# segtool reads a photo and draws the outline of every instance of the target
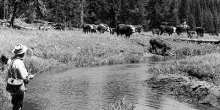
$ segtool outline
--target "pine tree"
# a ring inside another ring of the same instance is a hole
[[[196,17],[195,15],[196,26],[198,27],[202,27],[203,25],[203,18],[201,8],[201,6],[197,4],[199,4],[198,0],[195,0],[195,13]]]
[[[188,21],[187,19],[188,22],[188,24],[193,30],[196,26],[195,19],[192,13],[188,16]]]
[[[213,17],[213,22],[215,30],[215,32],[219,32],[219,25],[220,25],[219,21],[219,17],[217,11],[217,9],[215,9]]]
[[[184,19],[186,20],[188,16],[187,17],[188,13],[188,0],[181,0],[180,6],[179,9],[179,17],[181,21]]]
[[[33,0],[35,1],[27,0],[12,0],[13,10],[13,12],[10,25],[12,27],[14,24],[14,20],[16,16],[17,12],[18,9],[19,11],[19,5],[23,4],[22,3],[31,5],[34,4],[33,6],[39,7],[36,9],[43,9],[38,12],[41,12],[42,15],[45,14],[46,9],[45,8],[43,2],[40,0]],[[34,10],[32,14],[35,12]]]

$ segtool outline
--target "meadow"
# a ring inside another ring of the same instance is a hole
[[[0,49],[0,53],[10,57],[14,56],[11,52],[15,45],[19,44],[23,44],[28,46],[30,50],[28,50],[27,55],[24,60],[28,69],[29,73],[36,73],[42,70],[48,71],[57,67],[62,66],[69,69],[79,67],[88,67],[119,64],[128,63],[152,62],[156,62],[167,61],[166,65],[162,66],[157,66],[152,69],[151,73],[161,74],[165,74],[169,75],[174,73],[178,75],[181,67],[181,72],[192,71],[191,74],[188,74],[185,76],[202,77],[201,80],[209,81],[209,82],[215,79],[214,83],[218,82],[218,78],[213,70],[215,70],[214,66],[220,64],[217,62],[220,58],[216,52],[219,52],[219,47],[215,45],[209,44],[203,44],[199,45],[195,43],[182,42],[174,39],[179,37],[175,35],[169,36],[165,35],[161,36],[153,36],[150,32],[136,33],[129,39],[120,36],[112,35],[108,33],[100,34],[99,33],[93,34],[84,34],[80,29],[61,31],[51,30],[47,31],[35,30],[22,30],[6,29],[2,29],[0,32],[0,43],[1,47]],[[168,56],[164,57],[159,55],[152,54],[148,52],[149,44],[149,40],[153,37],[160,37],[170,43],[173,47],[172,52],[175,53],[175,56]],[[2,66],[2,71],[0,74],[0,92],[2,93],[0,97],[0,103],[5,102],[10,100],[9,94],[5,90],[5,83],[4,79],[7,72],[6,67]],[[211,39],[210,38],[216,39],[220,38],[207,35],[203,38]],[[182,66],[181,63],[178,66],[177,62],[183,62],[189,66]],[[188,60],[188,57],[196,60],[197,61]],[[169,64],[168,62],[175,62],[175,66],[173,63]],[[205,57],[203,57],[207,54],[211,54]],[[207,67],[202,69],[198,69],[202,67]],[[215,61],[215,65],[211,63]],[[207,79],[206,76],[210,76]],[[202,63],[204,60],[205,64]],[[202,59],[206,58],[206,60]],[[186,60],[183,59],[187,58]]]

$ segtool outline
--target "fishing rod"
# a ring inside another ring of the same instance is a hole
[[[36,75],[47,69],[53,65],[53,62],[52,64],[47,66],[41,70],[34,74],[32,75]],[[49,61],[50,62],[52,59],[49,60]]]
[[[47,69],[51,66],[53,65],[49,65],[47,66],[41,70],[34,74],[32,75],[36,75]]]

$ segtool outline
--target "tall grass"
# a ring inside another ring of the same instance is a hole
[[[118,37],[108,34],[110,33],[100,34],[85,34],[80,31],[57,31],[53,30],[47,31],[31,30],[33,31],[27,30],[22,30],[6,29],[4,30],[0,30],[1,35],[0,46],[1,44],[0,53],[4,54],[8,57],[12,57],[13,55],[11,52],[14,47],[18,44],[22,44],[26,45],[30,48],[33,48],[33,56],[28,55],[28,56],[24,58],[25,63],[27,68],[30,73],[36,73],[42,70],[46,67],[49,67],[45,69],[48,69],[54,65],[65,64],[76,66],[91,66],[108,65],[126,63],[135,63],[140,61],[139,57],[142,55],[140,54],[144,48],[141,46],[136,45],[129,41],[129,40],[122,37]],[[9,94],[5,90],[5,81],[1,79],[5,79],[5,75],[1,75],[7,73],[2,72],[0,76],[0,84],[2,84],[0,92],[3,90],[5,94]],[[4,95],[5,98],[10,99],[9,96]]]
[[[64,64],[72,65],[76,67],[98,66],[103,65],[108,65],[128,63],[137,63],[147,61],[149,57],[151,61],[157,61],[186,58],[184,57],[187,56],[202,55],[218,51],[220,50],[212,45],[206,44],[201,46],[201,45],[185,43],[173,42],[172,39],[168,40],[173,46],[173,53],[176,53],[176,57],[163,57],[156,55],[152,55],[148,56],[147,48],[149,47],[149,40],[152,36],[141,34],[137,34],[133,35],[130,39],[126,39],[120,36],[112,35],[108,33],[102,34],[83,34],[81,30],[71,31],[61,31],[51,30],[47,31],[33,30],[24,30],[4,29],[0,31],[0,43],[1,47],[0,49],[0,53],[12,58],[13,54],[11,52],[15,45],[19,44],[23,44],[28,46],[29,48],[33,48],[33,56],[27,56],[24,60],[27,66],[28,70],[32,73],[36,73],[42,70],[47,69],[55,65]],[[0,79],[4,79],[6,77],[4,75],[0,75]],[[0,83],[4,85],[6,83],[2,80],[0,80]],[[145,46],[140,45],[136,42],[142,42]],[[3,85],[1,90],[5,90],[4,89]],[[196,66],[191,70],[195,70]]]
[[[173,74],[180,74],[188,76],[198,80],[201,80],[211,82],[217,84],[218,84],[220,80],[219,78],[220,68],[220,54],[218,53],[214,53],[210,54],[202,56],[196,56],[189,58],[177,61],[164,64],[158,65],[152,68],[151,70],[154,69],[152,72],[158,74],[168,74],[166,75]]]

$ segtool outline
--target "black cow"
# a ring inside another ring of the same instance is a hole
[[[55,24],[54,27],[54,29],[59,30],[65,30],[65,25],[63,24],[57,23],[59,24]]]
[[[162,35],[164,33],[168,33],[169,35],[169,36],[174,33],[174,26],[170,26],[162,25],[159,27],[160,31],[160,35]]]
[[[97,29],[100,33],[104,33],[105,31],[109,32],[109,26],[105,24],[101,24],[103,23],[99,24],[97,27]]]
[[[166,55],[165,54],[168,50],[172,50],[170,49],[172,48],[170,44],[161,39],[157,38],[152,38],[152,40],[151,38],[149,42],[150,44],[150,50],[148,50],[152,53],[153,53],[153,49],[156,53],[158,53],[157,50],[157,48],[162,49],[162,55]],[[169,54],[174,55],[174,54],[169,51]]]
[[[184,25],[180,24],[182,25],[177,25],[176,27],[176,31],[177,35],[181,35],[184,31],[185,32],[189,31],[190,27],[188,25]]]
[[[116,27],[116,31],[117,35],[122,35],[120,36],[124,35],[127,37],[125,38],[130,38],[131,35],[133,35],[131,34],[135,32],[135,28],[131,25],[124,24],[120,24]]]
[[[187,31],[187,34],[188,38],[192,38],[194,34],[195,36],[196,32],[194,31]]]
[[[83,32],[86,33],[92,32],[90,31],[93,29],[93,25],[89,24],[83,24],[82,29],[83,27]]]
[[[195,30],[198,36],[203,37],[205,32],[205,29],[202,27],[196,27]]]
[[[155,34],[160,35],[160,29],[152,29],[152,34],[154,35]]]

